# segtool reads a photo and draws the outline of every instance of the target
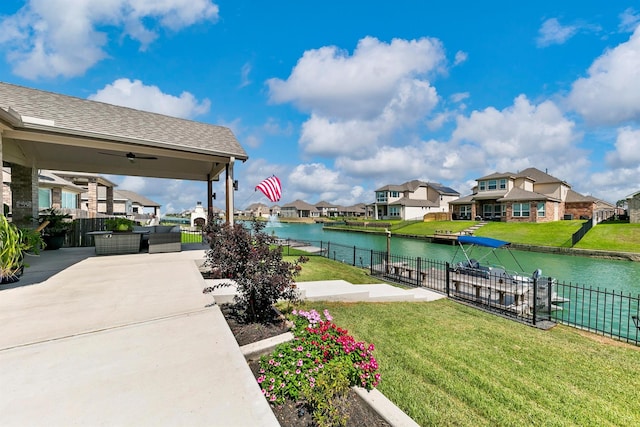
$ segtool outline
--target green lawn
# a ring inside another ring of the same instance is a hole
[[[540,246],[571,247],[571,240],[573,233],[579,230],[584,221],[574,220],[569,221],[556,221],[545,223],[514,223],[490,222],[476,231],[474,235],[489,237],[516,243]]]
[[[319,256],[310,256],[308,262],[302,264],[302,269],[299,276],[296,277],[296,281],[307,281],[330,280],[329,278],[345,280],[353,284],[362,284],[379,283],[381,279],[373,278],[368,274],[368,270],[354,267]],[[283,257],[284,261],[293,262],[301,255],[308,255],[306,252],[291,249],[288,256]]]
[[[632,224],[620,222],[605,222],[597,225],[590,230],[585,236],[575,247],[583,249],[591,249],[606,250],[628,252],[640,252],[640,224]]]
[[[585,426],[640,425],[640,349],[606,340],[568,327],[558,326],[548,331],[536,329],[447,300],[427,303],[309,303],[306,308],[329,309],[337,325],[348,329],[357,339],[376,344],[375,355],[381,367],[382,379],[379,390],[422,426],[517,426],[521,425],[558,426],[576,425]]]

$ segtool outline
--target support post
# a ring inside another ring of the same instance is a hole
[[[233,225],[234,221],[234,183],[233,172],[235,160],[235,157],[230,157],[229,162],[225,167],[226,171],[226,220],[229,225]]]

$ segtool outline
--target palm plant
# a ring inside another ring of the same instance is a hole
[[[9,222],[4,215],[0,215],[0,280],[5,283],[16,281],[22,273],[24,266],[24,254],[30,247],[28,242],[24,237],[23,232],[13,224]]]

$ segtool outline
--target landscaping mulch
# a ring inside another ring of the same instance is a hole
[[[289,330],[284,318],[275,311],[272,319],[263,323],[245,323],[237,310],[230,304],[222,304],[220,308],[235,338],[240,346],[252,343],[284,333]],[[351,427],[365,426],[376,427],[391,427],[389,423],[380,416],[351,389],[339,405],[341,413],[345,414],[348,418],[346,426]],[[288,401],[282,405],[276,406],[270,405],[281,427],[313,427],[317,426],[312,417],[311,410],[301,402]],[[259,367],[258,360],[252,360],[247,362],[256,378]]]

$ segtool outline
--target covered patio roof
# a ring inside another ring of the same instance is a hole
[[[237,160],[244,161],[249,157],[230,129],[222,127],[49,92],[0,82],[0,143],[2,147],[2,161],[41,169],[204,181],[218,180],[221,173],[226,172],[232,181],[233,163]],[[232,185],[227,185],[227,205],[232,193]]]

